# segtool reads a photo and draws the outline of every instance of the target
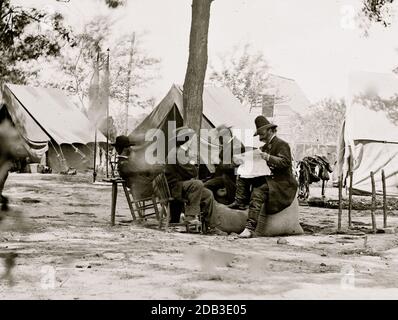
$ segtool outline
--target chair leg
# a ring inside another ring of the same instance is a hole
[[[135,206],[141,221],[145,219],[144,218],[141,210],[139,204],[138,206],[137,201],[134,201],[134,204]]]
[[[167,206],[166,218],[165,231],[168,232],[170,217],[170,204],[168,201]]]
[[[128,191],[127,187],[125,183],[122,183],[123,188],[128,204],[132,217],[135,222],[136,218],[134,211],[133,204],[132,206],[130,195]]]
[[[115,224],[116,207],[117,197],[117,191],[118,187],[116,182],[113,182],[112,185],[112,192],[111,209],[111,225],[114,226]]]
[[[163,228],[162,227],[162,225],[165,209],[164,204],[161,204],[161,207],[159,221],[159,229]]]
[[[156,199],[153,195],[152,200],[152,202],[153,204],[156,217],[157,220],[159,220],[159,212],[156,200]]]

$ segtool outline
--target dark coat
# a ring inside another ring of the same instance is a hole
[[[197,178],[198,171],[195,165],[187,163],[188,164],[183,164],[179,163],[177,155],[175,164],[166,164],[165,170],[165,174],[172,196],[173,197],[179,200],[183,198],[182,195],[182,182],[185,181]],[[177,154],[177,148],[170,151],[168,157],[169,159],[170,154]]]
[[[291,151],[288,143],[275,136],[271,141],[269,145],[265,145],[260,149],[264,152],[268,153],[270,157],[267,163],[271,170],[272,176],[266,176],[266,180],[269,188],[269,193],[268,200],[265,205],[266,213],[269,214],[274,214],[288,207],[293,201],[296,196],[298,184],[293,175],[292,168],[292,162]]]
[[[220,162],[220,164],[216,165],[216,168],[214,176],[222,176],[223,174],[227,175],[230,179],[235,180],[236,180],[236,176],[235,169],[239,166],[232,162],[232,160],[234,155],[243,153],[245,152],[245,148],[243,144],[241,142],[239,147],[235,146],[233,140],[224,147],[220,148],[219,156]],[[224,155],[228,155],[226,159],[224,159]]]

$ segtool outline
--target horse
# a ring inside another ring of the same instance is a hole
[[[0,124],[0,199],[2,204],[0,209],[3,211],[7,211],[8,207],[8,199],[3,195],[3,191],[5,183],[7,179],[9,170],[11,169],[14,160],[20,159],[28,156],[27,150],[24,142],[22,138],[16,129],[12,125],[7,119]]]
[[[7,119],[0,124],[0,198],[1,202],[0,221],[0,225],[5,216],[5,212],[8,211],[8,198],[3,195],[4,186],[8,177],[8,173],[12,166],[14,160],[20,159],[28,156],[27,149],[23,140],[17,131]],[[13,284],[11,271],[15,265],[15,259],[18,255],[13,252],[0,253],[0,256],[5,259],[5,265],[6,269],[4,275],[0,278],[8,279],[9,283]]]

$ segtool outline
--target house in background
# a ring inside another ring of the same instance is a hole
[[[278,135],[283,139],[293,144],[294,144],[300,141],[300,137],[297,137],[295,130],[299,119],[307,113],[308,113],[311,103],[295,80],[277,75],[271,74],[268,81],[268,87],[258,104],[250,108],[250,112],[256,115],[263,115],[273,122],[278,125]]]
[[[269,77],[268,88],[264,93],[258,104],[250,107],[250,112],[256,116],[261,114],[265,116],[271,121],[278,125],[278,135],[285,140],[291,145],[293,155],[296,160],[299,160],[306,156],[323,155],[330,159],[334,163],[336,151],[336,145],[324,145],[320,144],[315,141],[310,141],[300,134],[300,126],[302,118],[309,112],[311,103],[295,80],[277,75],[271,74]]]

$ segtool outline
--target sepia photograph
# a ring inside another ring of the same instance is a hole
[[[229,316],[243,318],[255,313],[249,301],[280,300],[398,300],[398,1],[387,0],[0,0],[0,300],[147,300],[148,304],[135,306],[150,317]]]

